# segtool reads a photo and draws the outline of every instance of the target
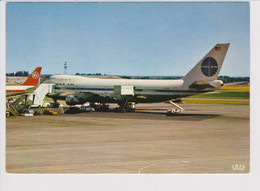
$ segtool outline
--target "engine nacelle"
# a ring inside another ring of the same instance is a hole
[[[84,104],[85,102],[76,95],[67,95],[65,100],[67,105],[73,105],[80,104]]]
[[[218,89],[219,89],[225,84],[220,80],[214,80],[209,83],[209,84],[215,88]]]

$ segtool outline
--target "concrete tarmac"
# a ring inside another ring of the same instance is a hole
[[[53,116],[44,115],[31,117],[9,117],[6,121],[6,169],[8,173],[84,173],[88,174],[97,173],[135,173],[216,173],[249,173],[249,161],[250,134],[249,121],[249,105],[243,105],[179,104],[185,109],[184,113],[173,116],[166,116],[166,109],[171,108],[170,104],[161,103],[159,104],[138,104],[136,112],[132,113],[99,112],[68,114]]]

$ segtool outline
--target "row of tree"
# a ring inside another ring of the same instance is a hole
[[[29,72],[27,71],[19,71],[15,73],[14,72],[12,73],[6,73],[6,76],[23,76],[28,77],[29,76]]]
[[[235,77],[223,76],[219,76],[218,79],[223,81],[224,83],[228,83],[241,82],[245,82],[250,83],[250,77]]]
[[[81,73],[77,73],[74,75],[96,75],[101,76],[103,74],[99,73],[91,73],[85,74],[87,73],[83,73],[79,74]],[[106,76],[106,74],[103,75]]]

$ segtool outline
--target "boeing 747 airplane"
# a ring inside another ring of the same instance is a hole
[[[229,46],[229,42],[225,44],[216,44],[182,79],[172,80],[153,80],[131,79],[103,79],[89,78],[81,76],[65,75],[57,75],[51,76],[49,81],[45,83],[54,83],[55,85],[53,94],[52,92],[46,95],[56,100],[58,99],[65,100],[68,105],[83,104],[87,102],[92,103],[101,103],[99,104],[115,103],[119,104],[121,110],[124,110],[125,106],[130,103],[143,103],[164,102],[173,100],[179,98],[212,91],[219,89],[223,86],[223,82],[217,79]]]

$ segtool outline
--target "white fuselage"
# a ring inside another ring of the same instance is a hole
[[[65,92],[73,94],[78,93],[89,92],[100,95],[114,97],[114,86],[134,86],[134,96],[132,101],[137,102],[158,102],[165,101],[178,98],[193,95],[199,92],[192,91],[185,87],[184,81],[182,79],[172,80],[154,80],[132,79],[107,79],[89,78],[80,76],[62,75],[55,75],[50,77],[50,82],[55,84],[55,93],[60,93]]]
[[[11,95],[15,93],[25,93],[27,89],[34,87],[35,86],[28,86],[21,85],[17,86],[6,86],[6,95]]]

